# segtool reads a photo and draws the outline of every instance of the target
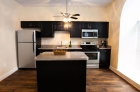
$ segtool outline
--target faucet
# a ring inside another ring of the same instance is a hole
[[[61,42],[61,48],[62,46],[62,40]]]

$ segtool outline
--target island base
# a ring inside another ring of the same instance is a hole
[[[86,60],[69,60],[65,61],[38,61],[36,62],[37,72],[37,82],[38,92],[86,92]]]

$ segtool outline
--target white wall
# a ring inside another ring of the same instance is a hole
[[[65,7],[24,7],[20,9],[21,13],[20,11],[21,15],[21,20],[26,20],[28,21],[33,20],[46,21],[53,20],[51,21],[61,20],[64,18],[60,17],[52,17],[55,16],[61,16],[60,12],[65,12]],[[77,21],[106,21],[106,8],[102,7],[69,7],[68,10],[68,12],[72,14],[77,13],[81,14],[79,15],[81,16],[79,16]]]
[[[140,79],[139,81],[140,76],[140,72],[136,70],[135,65],[136,59],[137,41],[140,39],[137,39],[137,23],[140,19],[140,11],[139,13],[140,7],[140,0],[126,0],[126,2],[122,11],[120,25],[120,30],[119,47],[119,51],[118,66],[118,70],[131,79],[137,83],[140,84]]]
[[[19,6],[15,1],[11,0],[0,0],[0,81],[5,77],[17,70],[17,66],[16,53],[15,36],[15,27],[14,22],[17,17],[15,13],[16,13],[16,11]]]

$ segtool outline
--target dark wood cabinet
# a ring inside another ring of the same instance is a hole
[[[100,50],[100,55],[99,68],[109,68],[110,64],[110,61],[111,49],[100,49],[99,52]]]
[[[40,28],[40,22],[38,21],[21,21],[21,28]]]
[[[74,37],[81,38],[81,30],[84,29],[98,29],[98,38],[108,38],[109,24],[109,22],[98,22],[86,21],[88,22],[80,21],[73,21],[69,23],[65,23],[62,21],[42,21],[44,22],[40,21],[21,21],[21,28],[41,28],[41,36],[44,37],[53,37],[54,35],[54,31],[69,31],[70,33],[70,37]]]
[[[98,31],[98,38],[108,38],[108,34],[109,26],[109,22],[98,22],[98,29],[97,27]]]
[[[36,61],[37,78],[37,92],[86,92],[86,60],[60,60],[54,61],[45,60],[41,61]]]
[[[98,22],[82,22],[82,26],[81,24],[82,29],[97,29],[98,27]]]
[[[98,29],[98,38],[108,38],[109,24],[109,22],[81,22],[81,28],[84,29]]]
[[[62,21],[54,21],[53,24],[53,30],[56,31],[68,31],[70,27],[70,25],[65,23]]]
[[[70,37],[74,37],[81,38],[81,22],[71,22],[70,35]]]
[[[53,22],[51,21],[44,21],[42,22],[41,23],[41,37],[54,37],[53,24]]]

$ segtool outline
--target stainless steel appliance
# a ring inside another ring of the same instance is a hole
[[[100,52],[99,52],[97,47],[95,43],[93,42],[82,42],[81,45],[83,52],[88,56],[89,60],[87,60],[87,68],[99,68],[99,60]]]
[[[98,38],[98,29],[82,29],[82,32],[81,37],[84,38]]]
[[[17,56],[18,60],[18,67],[21,68],[36,68],[35,56],[39,54],[39,53],[37,49],[37,48],[41,47],[41,39],[40,32],[33,30],[19,30],[15,33],[18,33],[16,34],[17,38],[17,52],[18,58]]]

